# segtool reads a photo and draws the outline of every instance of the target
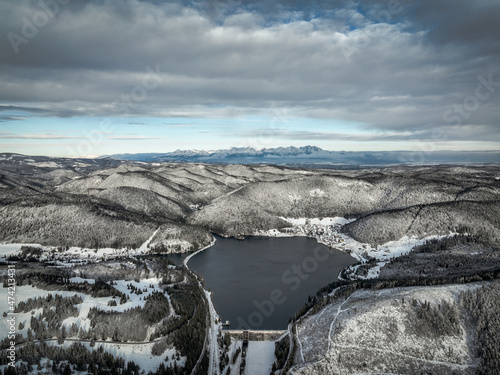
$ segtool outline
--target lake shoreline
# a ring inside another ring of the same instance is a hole
[[[211,299],[222,321],[230,320],[232,330],[246,328],[254,330],[286,329],[288,318],[301,308],[303,304],[321,288],[338,279],[342,270],[357,262],[356,259],[346,252],[320,244],[313,238],[303,236],[283,237],[249,236],[244,241],[233,238],[215,236],[211,245],[190,254],[184,259],[183,264],[190,270],[203,276],[205,290],[210,290]],[[212,248],[210,252],[203,251]]]

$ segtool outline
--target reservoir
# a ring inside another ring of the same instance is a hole
[[[211,291],[215,307],[223,322],[227,321],[231,323],[229,329],[276,330],[286,329],[289,317],[293,316],[307,301],[309,296],[314,296],[319,289],[336,280],[339,272],[344,268],[356,262],[350,255],[317,243],[314,239],[303,237],[279,238],[251,237],[244,240],[216,237],[217,241],[214,246],[192,257],[189,261],[189,268],[202,275],[205,281],[205,289]]]

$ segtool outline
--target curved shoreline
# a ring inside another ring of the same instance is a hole
[[[188,263],[191,258],[201,252],[215,245],[216,241],[216,239],[212,234],[212,242],[208,245],[203,248],[196,251],[188,255],[183,261],[183,265],[190,271],[191,271],[188,266]]]

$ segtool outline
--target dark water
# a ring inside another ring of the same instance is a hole
[[[217,241],[214,246],[194,256],[189,262],[189,267],[204,276],[205,288],[212,291],[214,304],[223,321],[229,320],[231,324],[230,329],[283,329],[287,327],[289,317],[299,310],[307,300],[309,295],[314,295],[320,288],[337,279],[338,273],[347,266],[355,263],[354,258],[346,254],[319,244],[315,240],[303,237],[283,238],[252,237],[244,240],[217,237]]]
[[[170,254],[162,255],[160,256],[164,256],[170,260],[175,264],[173,265],[182,265],[185,258],[193,252],[188,252],[186,253],[174,254]]]

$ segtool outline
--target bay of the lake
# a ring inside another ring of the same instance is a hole
[[[336,280],[339,273],[342,269],[356,262],[350,255],[317,243],[314,239],[303,237],[277,238],[259,237],[250,237],[243,240],[228,238],[216,237],[217,241],[214,246],[195,255],[189,261],[189,268],[203,276],[206,289],[212,291],[214,305],[222,320],[231,322],[230,329],[280,330],[286,329],[289,317],[293,316],[307,301],[309,296],[313,296],[322,287]]]

